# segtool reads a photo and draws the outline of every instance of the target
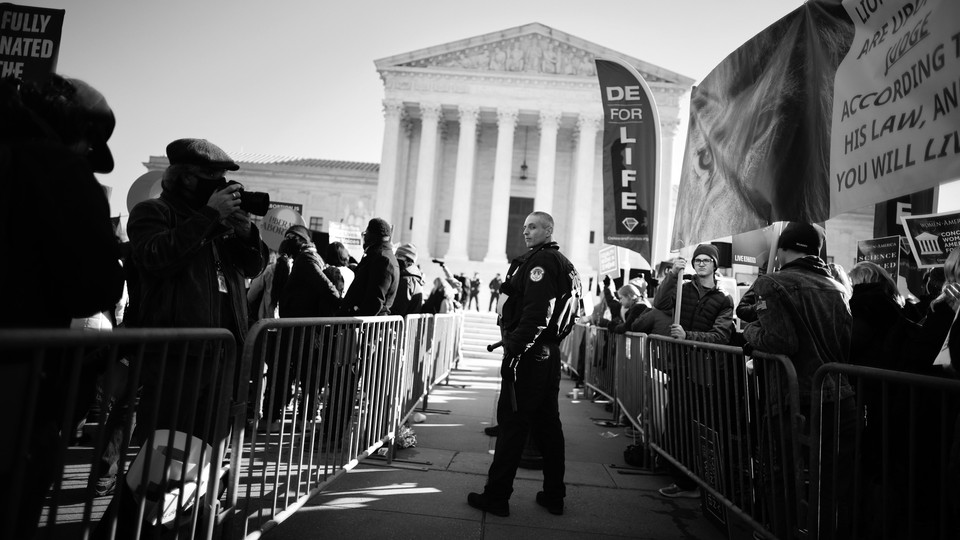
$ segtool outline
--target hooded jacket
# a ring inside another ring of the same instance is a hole
[[[139,277],[139,300],[134,302],[138,307],[133,325],[141,327],[203,327],[226,328],[232,331],[241,347],[248,327],[245,277],[253,278],[263,270],[268,254],[255,225],[251,225],[251,235],[246,239],[233,235],[228,227],[221,223],[217,211],[205,205],[195,209],[175,186],[165,185],[160,197],[139,203],[130,213],[128,228],[133,260]],[[226,299],[219,290],[217,273],[218,261],[227,285]]]
[[[423,288],[424,280],[421,271],[417,265],[406,261],[399,261],[400,267],[400,279],[395,299],[389,314],[405,316],[411,313],[419,313],[423,305]]]

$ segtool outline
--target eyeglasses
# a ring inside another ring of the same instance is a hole
[[[693,260],[693,264],[698,265],[705,265],[712,262],[712,259],[708,258],[698,258]]]

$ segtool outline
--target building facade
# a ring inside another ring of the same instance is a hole
[[[653,91],[661,122],[661,181],[666,193],[670,193],[673,142],[680,125],[680,104],[694,80],[537,23],[380,59],[375,64],[384,84],[384,136],[376,199],[376,214],[395,225],[394,241],[414,242],[421,254],[475,267],[499,267],[524,250],[521,233],[524,217],[532,210],[549,211],[557,222],[555,238],[578,268],[595,267],[602,236],[602,103],[593,59],[617,57],[636,67]],[[666,224],[671,217],[665,208],[657,222]]]

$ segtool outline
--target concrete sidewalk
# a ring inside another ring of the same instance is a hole
[[[369,459],[339,478],[284,522],[267,533],[270,540],[313,538],[445,538],[469,539],[528,538],[577,539],[589,538],[720,539],[726,537],[704,517],[698,500],[661,498],[656,489],[670,483],[670,478],[624,470],[623,451],[632,441],[623,428],[599,425],[614,418],[602,404],[567,397],[574,383],[565,376],[561,384],[560,407],[566,441],[566,473],[567,493],[564,516],[553,516],[533,500],[543,481],[540,471],[520,469],[511,501],[511,516],[502,519],[467,506],[466,497],[470,491],[482,491],[496,440],[483,434],[483,428],[492,424],[499,387],[499,361],[464,358],[450,379],[450,386],[437,387],[430,396],[426,422],[411,425],[416,433],[417,447],[398,451],[396,461],[388,466],[384,461]]]

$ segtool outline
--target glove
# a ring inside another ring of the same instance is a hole
[[[753,345],[749,343],[745,343],[742,348],[745,356],[752,356],[754,351],[754,347]]]

